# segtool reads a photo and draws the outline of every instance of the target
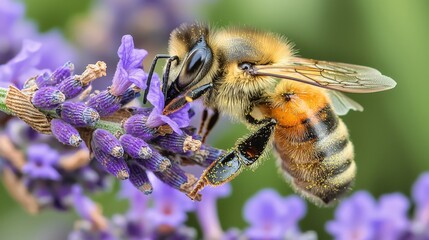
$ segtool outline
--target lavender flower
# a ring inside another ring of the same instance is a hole
[[[37,145],[33,145],[28,148],[29,162],[24,166],[22,171],[31,178],[37,178],[55,180],[59,180],[61,177],[59,173],[55,168],[55,166],[59,160],[59,156],[58,152],[52,149],[48,145],[42,144]]]
[[[76,127],[94,126],[98,121],[100,116],[97,111],[87,106],[83,103],[79,102],[66,102],[61,105],[61,107],[57,110],[61,118],[66,122],[71,124]]]
[[[141,165],[146,169],[150,171],[157,172],[163,172],[170,168],[172,163],[171,163],[169,159],[163,156],[158,152],[155,150],[151,149],[152,154],[150,158],[146,159],[137,158],[135,159],[134,160]]]
[[[141,139],[128,134],[125,134],[120,137],[120,141],[126,153],[132,157],[133,158],[149,159],[152,155],[152,151],[147,143]]]
[[[282,221],[286,216],[286,210],[284,206],[283,200],[279,194],[273,190],[267,189],[268,190],[263,190],[250,199],[244,206],[244,217],[250,226],[245,232],[248,237],[252,239],[260,239],[264,238],[273,239],[281,239],[284,234],[285,229],[283,229]]]
[[[42,75],[38,76],[37,80],[36,78],[36,83],[39,88],[57,85],[57,84],[62,82],[64,79],[69,78],[72,74],[74,70],[74,65],[70,62],[66,62],[63,66],[58,68],[51,74],[48,73],[50,72],[46,72]]]
[[[181,135],[183,130],[179,129],[189,126],[189,117],[188,112],[190,107],[189,104],[186,105],[178,111],[168,115],[169,116],[163,115],[163,110],[165,105],[165,101],[164,96],[161,90],[159,77],[155,73],[152,79],[149,93],[147,97],[148,100],[154,107],[147,120],[146,125],[152,128],[160,126],[164,124],[168,124],[177,134]]]
[[[409,228],[409,222],[407,218],[407,212],[409,207],[409,203],[405,196],[398,194],[389,194],[381,197],[379,204],[377,204],[373,197],[367,193],[362,191],[356,193],[351,197],[343,201],[337,209],[335,213],[336,219],[327,223],[326,227],[327,231],[337,239],[404,239]]]
[[[122,99],[119,97],[114,95],[107,90],[104,90],[90,98],[87,105],[92,108],[96,110],[99,114],[101,116],[108,116],[119,110],[121,107],[120,100]]]
[[[377,215],[374,221],[375,230],[375,234],[374,238],[382,240],[399,239],[403,238],[408,229],[409,229],[410,225],[407,215],[408,210],[410,205],[408,199],[404,195],[397,193],[390,194],[384,195],[380,198],[378,208]]]
[[[187,217],[186,213],[194,209],[195,207],[193,201],[175,189],[170,186],[155,180],[151,181],[154,186],[154,190],[152,194],[153,202],[153,208],[147,210],[146,215],[147,219],[151,219],[149,228],[158,229],[164,226],[167,226],[174,229],[182,225],[186,221]]]
[[[231,192],[231,188],[230,184],[225,184],[215,188],[207,188],[203,189],[202,193],[204,194],[204,198],[200,202],[196,203],[196,210],[198,219],[202,229],[204,235],[204,239],[221,239],[223,234],[223,233],[218,217],[216,202],[218,198],[221,198],[229,196]]]
[[[58,85],[58,89],[65,95],[66,99],[70,99],[75,97],[82,93],[89,85],[84,86],[82,82],[75,79],[75,77],[69,77],[64,80]]]
[[[376,209],[376,202],[372,196],[365,192],[357,192],[351,197],[341,203],[338,207],[335,213],[335,220],[327,222],[326,228],[327,232],[334,236],[337,239],[369,239],[373,238],[374,234],[374,230],[372,227],[371,221],[374,217]]]
[[[109,91],[115,96],[119,96],[123,95],[128,88],[133,84],[134,84],[141,89],[145,89],[144,81],[145,81],[147,77],[146,73],[142,70],[142,63],[143,59],[147,56],[147,51],[142,49],[135,49],[133,40],[132,36],[128,35],[124,35],[122,38],[121,44],[118,50],[118,55],[120,59],[117,66],[115,74],[112,81],[112,85]]]
[[[137,114],[133,116],[132,116],[125,121],[123,125],[123,127],[126,133],[136,137],[138,137],[144,140],[148,140],[152,139],[158,135],[159,135],[158,131],[155,129],[148,126],[147,127],[147,122],[148,116],[143,114]]]
[[[180,135],[176,133],[172,133],[165,136],[160,136],[153,140],[154,143],[161,147],[170,151],[174,153],[184,153],[190,151],[194,152],[200,149],[201,145],[201,141],[193,139],[192,136],[191,136],[184,134]]]
[[[37,42],[29,40],[25,40],[22,47],[21,51],[12,59],[5,64],[0,66],[0,75],[1,87],[7,87],[11,84],[21,89],[26,81],[30,78],[35,76],[41,72],[36,66],[40,60],[40,50],[42,45]]]
[[[128,178],[130,173],[127,165],[125,161],[122,157],[115,157],[110,154],[103,149],[97,146],[97,144],[92,141],[91,144],[92,148],[95,158],[105,170],[115,176],[120,180],[124,180]]]
[[[93,138],[92,139],[94,148],[98,148],[101,151],[107,154],[117,158],[121,158],[123,156],[124,152],[123,148],[119,140],[109,132],[106,130],[100,129],[96,129],[93,134]]]
[[[41,87],[43,88],[37,90],[33,96],[32,98],[32,102],[34,106],[40,109],[47,110],[53,109],[55,108],[65,101],[65,96],[60,90],[55,87]]]
[[[134,186],[145,194],[147,195],[152,193],[153,189],[152,185],[148,178],[147,174],[143,168],[137,164],[129,164],[130,173],[130,177],[129,180]]]
[[[77,147],[81,144],[82,140],[77,130],[71,125],[59,119],[53,119],[51,122],[51,130],[53,134],[57,139],[59,141],[64,144],[72,146]]]
[[[425,239],[429,238],[429,179],[429,173],[423,173],[417,180],[412,189],[412,197],[416,205],[415,213],[414,218],[411,229],[412,235],[419,239]]]

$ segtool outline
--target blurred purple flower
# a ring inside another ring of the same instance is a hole
[[[58,30],[53,30],[42,34],[38,32],[36,25],[24,18],[25,10],[24,4],[19,2],[8,0],[2,0],[0,3],[0,64],[6,62],[16,54],[27,39],[34,41],[40,42],[42,45],[39,50],[39,56],[40,60],[33,66],[39,68],[45,68],[52,69],[68,60],[75,60],[75,51]],[[54,49],[59,51],[51,51]]]
[[[414,220],[412,224],[412,233],[416,238],[420,237],[422,239],[429,239],[429,173],[424,173],[418,178],[414,185],[412,189],[412,197],[416,205],[414,217]]]
[[[94,202],[89,198],[83,194],[83,192],[82,188],[78,185],[73,185],[71,191],[72,199],[75,210],[79,215],[82,218],[88,221],[92,221],[91,212],[95,210],[96,206]]]
[[[285,231],[282,220],[286,219],[286,211],[284,201],[280,195],[274,189],[263,189],[247,201],[244,207],[244,218],[250,225],[245,231],[246,236],[251,239],[281,239]]]
[[[123,95],[128,88],[133,84],[143,90],[147,87],[143,84],[147,77],[146,73],[143,71],[142,66],[143,59],[147,56],[147,51],[143,49],[135,49],[133,39],[131,35],[124,35],[122,38],[121,44],[118,50],[118,55],[120,59],[117,65],[116,71],[113,78],[111,87],[110,91],[113,95],[118,96]]]
[[[148,101],[154,106],[152,111],[149,116],[146,125],[152,128],[157,127],[164,124],[168,124],[176,133],[181,134],[184,132],[179,128],[183,128],[188,126],[190,121],[188,112],[190,108],[190,104],[187,104],[182,108],[176,112],[172,113],[167,116],[163,114],[163,110],[165,105],[165,101],[163,93],[160,86],[160,80],[157,74],[154,74],[151,83],[150,90],[147,97]]]
[[[127,217],[129,218],[133,221],[140,221],[145,220],[144,217],[144,213],[147,209],[148,205],[147,207],[148,198],[145,194],[140,191],[128,181],[122,181],[121,184],[121,188],[119,193],[119,197],[123,199],[127,199],[130,205],[128,210]]]
[[[375,234],[374,239],[385,240],[398,239],[402,239],[402,238],[409,227],[409,221],[407,216],[407,212],[409,208],[409,202],[407,198],[403,195],[398,193],[393,193],[391,194],[384,195],[380,198],[378,206],[377,213],[374,222]]]
[[[187,213],[195,208],[195,203],[182,193],[155,178],[154,177],[151,181],[154,187],[153,192],[151,196],[153,207],[147,210],[145,214],[146,214],[147,219],[151,219],[150,220],[149,224],[151,224],[150,228],[154,229],[158,229],[159,227],[166,226],[173,228],[177,228],[183,224],[187,219]]]
[[[23,4],[15,1],[6,0],[2,0],[0,3],[0,64],[3,63],[9,59],[14,55],[16,50],[21,43],[17,43],[16,33],[19,28],[18,23],[22,19],[24,15],[25,9]]]
[[[31,77],[38,75],[42,71],[36,68],[40,60],[40,55],[41,43],[29,40],[25,40],[22,47],[21,51],[12,59],[5,64],[0,65],[0,87],[7,87],[11,84],[15,86],[20,89],[23,87],[25,81],[26,81]]]
[[[29,147],[27,151],[28,159],[28,163],[25,164],[23,168],[23,173],[27,174],[30,178],[34,178],[56,180],[60,180],[61,176],[55,168],[55,166],[59,159],[59,153],[45,144],[34,144]]]
[[[361,239],[373,239],[374,235],[374,228],[373,230],[372,220],[376,211],[376,203],[373,197],[368,192],[360,191],[340,203],[335,212],[335,220],[329,221],[326,225],[326,230],[338,240]]]
[[[219,221],[217,207],[217,199],[225,197],[230,195],[231,191],[231,187],[229,183],[216,187],[207,187],[202,191],[203,197],[201,201],[196,203],[196,211],[198,219],[204,235],[204,239],[221,239],[223,232]]]

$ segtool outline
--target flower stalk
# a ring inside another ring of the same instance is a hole
[[[124,132],[123,128],[121,127],[120,123],[118,123],[111,121],[101,119],[91,128],[96,129],[103,129],[108,131],[112,133],[113,134],[123,134]],[[16,116],[6,104],[6,99],[8,92],[9,89],[0,87],[0,111],[4,113],[9,115]],[[52,118],[59,118],[58,114],[55,111],[51,110],[47,110],[45,111],[41,111]]]

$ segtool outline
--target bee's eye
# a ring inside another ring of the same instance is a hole
[[[250,71],[253,67],[253,64],[246,62],[242,62],[244,63],[239,63],[238,66],[239,69],[248,72],[246,71]]]
[[[196,79],[197,76],[201,71],[207,61],[208,55],[206,50],[204,49],[199,49],[193,52],[192,52],[187,61],[185,64],[185,68],[181,75],[182,75],[179,79],[178,83],[178,87],[180,88],[184,88],[187,86]]]

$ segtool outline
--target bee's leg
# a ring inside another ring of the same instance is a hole
[[[197,99],[213,87],[213,83],[208,83],[194,89],[188,90],[185,94],[173,99],[164,109],[163,112],[164,116],[175,112],[182,108],[184,105]]]
[[[204,108],[202,115],[202,117],[200,125],[198,132],[198,135],[201,135],[203,131],[208,115],[208,109],[206,108]]]
[[[210,118],[206,127],[206,130],[202,138],[202,142],[204,143],[206,139],[210,132],[213,128],[217,122],[219,118],[219,111],[216,109],[212,110],[214,111]]]
[[[269,121],[245,139],[238,142],[235,148],[212,163],[203,173],[192,191],[187,195],[192,199],[199,199],[200,197],[199,192],[207,185],[217,186],[230,181],[236,177],[240,173],[243,168],[242,165],[248,166],[252,165],[260,158],[267,146],[273,133],[276,122],[273,120],[267,120]]]
[[[147,86],[144,93],[143,98],[143,104],[146,104],[147,100],[147,96],[149,92],[151,81],[153,74],[155,70],[155,66],[156,66],[158,60],[160,59],[173,58],[177,58],[177,56],[173,56],[173,57],[169,55],[165,54],[157,54],[152,62],[150,69],[148,73],[147,84],[146,84]]]
[[[172,62],[178,60],[178,56],[171,56],[167,61],[164,74],[163,75],[163,81],[162,88],[163,94],[165,97],[166,99],[167,91],[168,79],[170,71],[171,65]]]

